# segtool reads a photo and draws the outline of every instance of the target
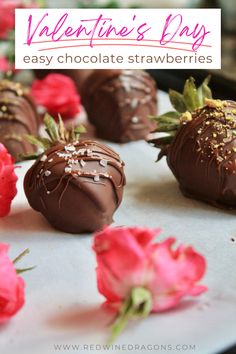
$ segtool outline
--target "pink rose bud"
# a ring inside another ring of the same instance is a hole
[[[117,228],[107,228],[95,235],[93,248],[96,253],[97,263],[97,276],[98,290],[106,299],[108,304],[113,306],[118,304],[119,314],[112,328],[112,341],[119,334],[124,327],[126,323],[130,318],[147,316],[151,312],[158,312],[167,310],[178,305],[184,296],[197,296],[207,290],[206,287],[198,284],[205,273],[206,267],[206,262],[204,257],[198,253],[190,246],[186,247],[182,245],[174,249],[175,238],[169,238],[164,241],[153,243],[153,239],[160,234],[160,229],[136,228],[121,227]]]
[[[13,316],[21,309],[24,304],[24,282],[22,278],[18,275],[16,270],[15,270],[13,262],[9,258],[7,254],[8,249],[8,245],[0,243],[0,324],[1,324],[7,321]]]
[[[65,75],[59,74],[48,74],[44,79],[40,80],[35,80],[32,85],[32,94],[37,104],[43,106],[48,112],[51,115],[56,119],[59,113],[63,119],[67,119],[74,118],[76,114],[80,112],[80,97],[77,91],[73,80]]]
[[[6,216],[9,212],[10,211],[11,203],[15,196],[17,192],[16,186],[17,178],[16,174],[15,173],[14,161],[12,157],[8,152],[5,147],[5,146],[0,143],[0,217]]]

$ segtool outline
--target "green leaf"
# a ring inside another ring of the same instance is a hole
[[[49,139],[40,137],[39,136],[27,135],[25,137],[30,144],[38,146],[39,148],[43,148],[44,150],[48,149],[51,145],[51,141]]]
[[[205,104],[205,98],[212,99],[212,92],[209,86],[208,85],[210,81],[211,77],[210,75],[208,76],[207,76],[203,82],[199,87],[197,91],[198,91],[198,94],[200,106],[204,106]]]
[[[36,268],[36,266],[32,266],[34,267],[22,268],[17,268],[16,270],[17,274],[21,274],[28,271],[32,270]]]
[[[172,111],[156,117],[153,117],[149,118],[156,121],[157,127],[154,131],[155,132],[164,132],[175,131],[179,128],[180,124],[180,119],[181,114],[175,111]]]
[[[119,314],[117,318],[111,328],[111,336],[108,342],[110,344],[114,342],[114,341],[120,334],[124,329],[130,319],[134,319],[147,317],[150,313],[152,308],[152,296],[149,290],[142,287],[136,287],[131,290],[130,296],[124,301]]]
[[[81,125],[77,126],[76,128],[72,127],[71,130],[67,130],[64,124],[62,117],[58,114],[58,124],[47,112],[44,118],[45,129],[49,137],[50,138],[38,137],[40,136],[27,135],[26,138],[30,143],[37,146],[45,151],[46,150],[54,145],[58,142],[63,143],[72,142],[79,139],[80,135],[86,131],[85,127]],[[35,153],[34,155],[23,155],[22,157],[24,160],[33,158],[38,157],[38,153],[35,157]]]
[[[43,143],[40,141],[39,137],[31,135],[25,135],[26,140],[30,143],[30,144],[35,145],[42,148],[44,147]]]
[[[39,151],[39,153],[31,154],[26,155],[28,154],[20,154],[19,157],[21,161],[34,160],[38,158],[41,154]]]
[[[14,265],[15,264],[18,263],[22,258],[28,254],[30,253],[28,252],[30,252],[28,248],[26,249],[21,253],[12,261]]]
[[[207,76],[198,89],[196,86],[193,76],[186,80],[182,94],[174,90],[170,89],[169,94],[170,101],[172,105],[176,110],[176,112],[168,112],[160,116],[154,117],[150,117],[151,120],[156,122],[156,129],[152,132],[155,133],[162,132],[166,133],[170,133],[168,135],[160,138],[150,140],[147,142],[152,144],[156,147],[162,149],[159,155],[158,159],[167,154],[168,150],[168,146],[172,143],[173,138],[179,128],[184,122],[186,124],[193,119],[191,113],[195,110],[202,107],[206,104],[206,99],[212,99],[212,95],[211,90],[208,85],[210,80],[210,76]]]
[[[175,111],[169,111],[161,115],[157,116],[149,116],[148,118],[152,120],[158,120],[160,118],[166,118],[164,117],[168,118],[177,119],[179,118],[181,114],[179,112]]]
[[[44,150],[45,150],[51,147],[52,145],[52,141],[51,143],[50,139],[42,137],[38,137],[38,139],[44,146]]]
[[[180,126],[180,122],[179,121],[177,122],[170,122],[170,120],[167,124],[166,121],[162,122],[163,121],[159,121],[157,124],[157,128],[155,129],[153,133],[158,132],[164,132],[162,133],[169,132],[176,132],[176,131],[179,127]]]
[[[148,141],[148,143],[149,143],[153,145],[157,148],[162,149],[166,147],[167,145],[171,144],[172,141],[174,137],[174,134],[170,134],[159,138],[155,138]]]
[[[178,119],[181,115],[179,112],[175,111],[169,111],[164,114],[160,115],[160,117],[164,117],[166,116],[173,119]]]
[[[185,103],[187,110],[191,112],[196,109],[199,108],[200,104],[198,97],[198,94],[197,89],[195,83],[195,81],[193,77],[190,77],[190,78],[186,80],[184,87],[183,94]]]
[[[47,133],[53,142],[58,141],[59,141],[60,136],[59,138],[58,126],[54,119],[47,113],[46,112],[44,119],[45,129]]]
[[[74,130],[75,134],[79,134],[86,133],[87,130],[86,129],[83,125],[80,125],[74,128]]]
[[[64,123],[60,114],[58,116],[59,121],[58,128],[60,138],[63,142],[65,139],[65,133],[66,131]]]
[[[79,140],[81,134],[85,133],[87,131],[85,127],[82,125],[81,125],[77,126],[77,127],[73,129],[75,137],[75,140]]]
[[[25,256],[30,252],[28,248],[26,249],[21,253],[12,261],[14,265],[17,263]],[[27,271],[33,270],[35,267],[34,265],[33,267],[23,268],[16,268],[17,275],[18,274],[20,274]]]
[[[186,111],[187,109],[186,104],[185,106],[184,98],[182,94],[174,90],[170,89],[169,91],[169,95],[170,101],[172,105],[176,110],[178,112],[182,113]]]

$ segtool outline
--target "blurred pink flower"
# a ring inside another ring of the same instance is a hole
[[[43,106],[48,112],[51,115],[55,118],[57,118],[59,113],[63,119],[70,119],[75,117],[77,113],[79,113],[81,109],[80,102],[80,97],[77,91],[74,81],[66,75],[53,73],[47,75],[44,79],[40,80],[35,80],[32,85],[32,89],[31,93],[37,104]]]
[[[175,238],[169,238],[164,241],[156,243],[151,243],[155,236],[159,235],[161,229],[133,228],[121,228],[107,228],[95,235],[93,247],[96,253],[97,259],[97,279],[99,292],[106,297],[108,303],[122,303],[129,296],[132,289],[136,287],[142,287],[146,289],[151,293],[152,301],[152,311],[155,312],[166,310],[179,304],[182,298],[187,295],[194,296],[199,295],[208,289],[204,286],[196,284],[204,275],[206,268],[206,262],[203,256],[196,252],[192,247],[181,245],[176,249],[172,247],[175,242]]]
[[[186,247],[182,245],[175,249],[172,247],[175,241],[172,237],[158,243],[152,243],[155,236],[159,235],[161,229],[136,228],[120,227],[118,228],[107,228],[95,235],[93,248],[96,253],[97,263],[97,276],[98,290],[107,300],[106,304],[111,305],[118,310],[118,315],[112,326],[112,333],[109,343],[111,343],[123,330],[129,319],[141,318],[147,316],[152,312],[158,312],[167,310],[178,305],[183,297],[188,296],[195,296],[199,295],[207,290],[206,286],[198,285],[198,281],[203,277],[206,269],[206,262],[204,257],[198,253],[191,247]]]
[[[6,73],[6,72],[10,70],[10,65],[6,57],[2,56],[0,56],[0,72]]]
[[[0,217],[6,216],[9,212],[10,211],[11,203],[15,196],[17,192],[16,184],[17,180],[17,177],[15,173],[14,161],[12,157],[8,152],[3,144],[0,143]]]
[[[33,8],[37,7],[37,4],[33,1],[29,1],[27,5],[21,0],[1,0],[0,3],[0,18],[1,16],[0,25],[0,39],[7,39],[8,33],[12,30],[14,29],[15,21],[15,16],[14,12],[16,8],[27,8],[25,7]]]
[[[24,304],[24,289],[25,285],[23,279],[19,276],[18,276],[16,271],[12,262],[9,258],[7,254],[9,246],[5,244],[0,243],[0,324],[1,324],[7,321],[21,309]]]

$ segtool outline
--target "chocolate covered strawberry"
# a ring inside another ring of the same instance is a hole
[[[157,124],[156,132],[166,132],[166,136],[154,139],[149,142],[161,149],[159,155],[159,159],[166,154],[168,164],[179,183],[180,188],[184,195],[205,201],[214,205],[229,208],[236,208],[236,102],[229,100],[216,100],[212,99],[211,89],[208,87],[209,77],[204,81],[201,86],[197,88],[192,77],[186,81],[182,94],[172,90],[169,93],[171,102],[175,110],[158,117],[153,118]]]

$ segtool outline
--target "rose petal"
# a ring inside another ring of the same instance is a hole
[[[76,114],[80,112],[80,97],[77,91],[73,80],[65,75],[53,73],[48,75],[42,80],[35,80],[32,85],[32,95],[39,106],[40,105],[45,107],[49,114],[50,114],[55,118],[57,118],[59,113],[63,119],[73,118]]]
[[[0,323],[3,323],[7,321],[21,309],[24,303],[24,289],[25,285],[23,279],[17,275],[16,271],[12,262],[9,258],[7,254],[8,249],[8,245],[0,244]]]
[[[16,177],[14,163],[13,159],[6,149],[1,143],[0,145],[0,217],[6,216],[9,212],[10,211],[11,203],[17,192],[16,184],[17,180],[17,175]]]
[[[141,228],[124,228],[107,228],[95,235],[93,248],[97,256],[97,271],[98,289],[100,293],[104,295],[108,302],[113,303],[121,303],[128,297],[133,287],[144,287],[151,292],[153,299],[153,311],[163,311],[178,305],[184,296],[197,296],[208,289],[204,286],[196,284],[205,274],[206,266],[206,262],[204,257],[198,253],[191,247],[186,247],[182,245],[174,249],[175,238],[171,237],[159,243],[151,243],[155,236],[161,231],[158,229],[153,230]]]

